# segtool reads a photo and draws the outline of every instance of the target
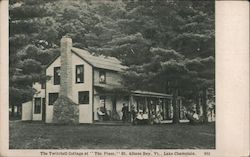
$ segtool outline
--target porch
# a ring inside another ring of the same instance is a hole
[[[94,101],[94,105],[93,114],[94,122],[105,123],[114,122],[118,122],[123,120],[125,122],[133,122],[139,112],[150,120],[158,116],[159,117],[159,123],[172,123],[173,117],[172,95],[161,93],[152,92],[144,91],[125,91],[124,89],[116,88],[106,85],[102,85],[95,88]],[[185,116],[185,111],[183,107],[181,98],[178,98],[177,101],[180,111],[180,122],[187,122]],[[124,116],[123,107],[128,109],[127,115],[125,115],[126,119],[124,120]]]

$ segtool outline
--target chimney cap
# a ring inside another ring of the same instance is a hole
[[[63,38],[72,38],[68,35],[64,35],[64,36],[61,37]]]
[[[68,36],[63,36],[61,39],[61,41],[65,41],[72,42],[72,38]]]

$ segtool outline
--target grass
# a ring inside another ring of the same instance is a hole
[[[215,128],[214,124],[199,125],[181,124],[173,124],[151,125],[134,126],[130,125],[126,126],[96,125],[95,124],[89,125],[79,125],[75,126],[59,125],[48,124],[33,122],[12,121],[10,124],[10,149],[215,149]]]

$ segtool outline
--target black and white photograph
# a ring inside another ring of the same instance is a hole
[[[16,149],[215,149],[216,96],[215,81],[215,2],[188,0],[183,1],[163,0],[52,0],[9,0],[9,149]]]
[[[164,157],[183,156],[248,156],[249,151],[249,87],[249,45],[249,14],[246,16],[248,2],[244,1],[237,3],[233,1],[197,0],[0,0],[0,19],[1,23],[0,32],[0,87],[1,105],[0,156],[7,157],[71,157],[98,156],[143,157],[160,156]]]

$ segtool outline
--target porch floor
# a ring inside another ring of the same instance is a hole
[[[115,126],[120,125],[126,125],[124,126],[132,125],[132,123],[130,122],[116,121],[112,121],[108,120],[110,121],[95,121],[94,124],[101,125],[117,125]]]

